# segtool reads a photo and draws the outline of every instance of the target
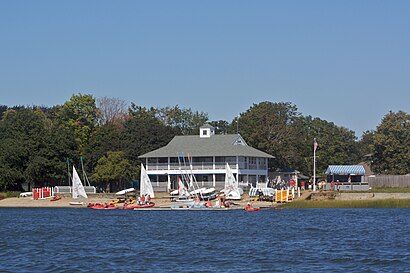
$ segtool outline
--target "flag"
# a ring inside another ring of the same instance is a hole
[[[314,151],[316,151],[318,146],[316,139],[315,137],[314,139]]]

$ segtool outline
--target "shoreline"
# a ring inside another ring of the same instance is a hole
[[[0,200],[0,208],[87,208],[87,204],[92,203],[99,203],[103,204],[112,202],[115,198],[110,198],[98,196],[92,197],[85,199],[74,199],[70,197],[63,197],[62,199],[55,201],[50,201],[51,198],[39,199],[34,200],[30,197],[10,197]],[[253,203],[254,206],[266,208],[273,208],[278,206],[278,204],[266,201],[253,201],[253,198],[246,197],[241,200],[235,200],[231,201],[234,205],[227,209],[244,209],[245,205],[249,202]],[[171,202],[169,198],[165,198],[160,195],[159,197],[151,199],[155,204],[155,206],[150,208],[145,208],[141,210],[159,210],[163,209],[165,210],[178,205],[182,206],[185,204],[176,202]],[[70,205],[70,202],[83,202],[83,205]],[[122,208],[122,202],[117,205],[118,208]],[[215,205],[215,200],[210,201]]]
[[[283,209],[308,208],[339,208],[352,207],[356,203],[358,207],[390,207],[395,208],[399,202],[401,207],[410,207],[410,193],[400,194],[373,194],[365,192],[360,194],[356,193],[340,193],[332,200],[325,197],[328,194],[319,193],[315,193],[316,197],[311,198],[311,192],[306,192],[299,198],[287,203],[280,203],[265,201],[257,201],[252,197],[247,196],[240,200],[235,200],[231,201],[234,205],[225,210],[232,210],[243,209],[248,202],[252,203],[254,207],[259,207],[263,209],[271,209],[280,207]],[[74,199],[70,197],[64,197],[57,201],[50,201],[50,198],[40,199],[35,200],[30,197],[9,197],[0,200],[0,208],[87,208],[87,203],[110,203],[115,199],[114,195],[105,195],[98,194],[90,196],[88,199]],[[141,209],[142,210],[168,210],[178,205],[182,207],[184,203],[171,202],[165,193],[160,193],[152,200],[156,205],[153,207]],[[83,202],[83,205],[70,205],[70,202]],[[120,209],[122,208],[122,202],[116,206]],[[211,201],[214,205],[215,200]],[[313,200],[305,200],[308,198]]]

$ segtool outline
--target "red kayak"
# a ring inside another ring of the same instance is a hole
[[[53,197],[49,200],[52,201],[57,201],[61,199],[63,197],[59,196],[61,197]]]
[[[251,212],[254,211],[260,211],[260,207],[245,207],[245,211]]]
[[[151,202],[152,203],[141,205],[130,205],[122,207],[122,209],[136,209],[147,208],[155,206],[155,203]]]
[[[97,209],[102,210],[100,209],[108,210],[117,209],[117,206],[113,205],[105,205],[101,204],[97,204],[89,207],[92,209]]]

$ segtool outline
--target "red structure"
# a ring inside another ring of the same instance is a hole
[[[51,197],[53,195],[52,188],[50,187],[44,187],[42,188],[33,188],[32,191],[33,195],[33,199],[43,199],[49,197]]]

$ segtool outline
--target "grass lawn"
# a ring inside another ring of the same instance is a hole
[[[410,193],[410,188],[374,188],[370,190],[367,192],[374,193]]]
[[[410,208],[410,199],[377,199],[375,200],[322,200],[318,201],[306,200],[294,201],[280,206],[280,208],[288,209],[295,208]]]

